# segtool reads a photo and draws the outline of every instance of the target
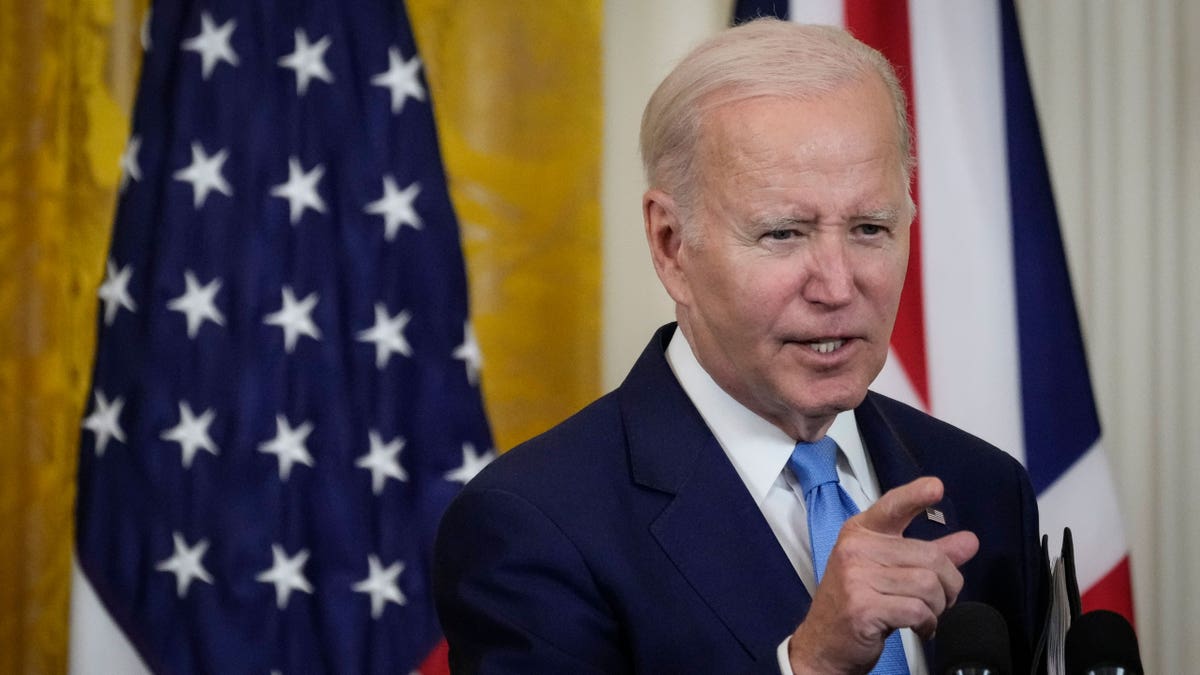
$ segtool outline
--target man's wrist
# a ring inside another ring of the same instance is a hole
[[[780,661],[787,666],[781,671],[786,675],[833,675],[846,672],[832,664],[821,660],[815,650],[804,648],[803,639],[797,640],[804,628],[804,623],[782,643],[787,650],[786,661]]]

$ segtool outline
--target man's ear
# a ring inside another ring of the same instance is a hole
[[[653,187],[643,195],[643,214],[646,238],[656,272],[667,292],[677,304],[689,305],[690,293],[682,257],[687,254],[682,237],[682,223],[679,217],[679,208],[671,196],[659,189]]]

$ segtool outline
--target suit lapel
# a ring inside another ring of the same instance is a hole
[[[772,649],[793,630],[806,613],[811,600],[771,530],[729,460],[670,371],[663,353],[674,326],[661,329],[619,390],[622,412],[625,419],[634,482],[673,495],[669,504],[649,526],[653,536],[691,586],[749,653],[757,656]]]
[[[747,650],[752,654],[760,654],[774,647],[796,627],[807,612],[811,600],[758,508],[718,446],[719,459],[709,450],[699,455],[692,474],[677,494],[671,505],[651,526],[651,531],[679,570]]]
[[[881,494],[893,488],[907,483],[929,473],[921,466],[916,448],[911,448],[905,445],[877,402],[877,394],[870,392],[863,403],[854,411],[859,430],[880,484]],[[953,503],[947,497],[933,507],[945,520],[944,525],[925,515],[918,515],[904,532],[905,537],[927,540],[937,539],[960,529]]]
[[[877,395],[869,391],[866,399],[855,411],[856,420],[865,446],[872,462],[882,493],[927,474],[915,453],[918,449],[906,446],[878,404]],[[904,537],[930,541],[954,532],[960,529],[954,505],[949,498],[944,498],[940,503],[934,506],[945,520],[943,525],[924,515],[918,515],[905,530]],[[927,664],[935,663],[932,642],[922,644]]]

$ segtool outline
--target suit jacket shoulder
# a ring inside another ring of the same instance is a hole
[[[731,464],[672,375],[663,353],[673,329],[668,327],[655,336],[622,385],[553,429],[501,456],[467,485],[442,519],[435,563],[435,596],[456,672],[748,672],[760,667],[777,672],[774,649],[804,617],[810,598]]]

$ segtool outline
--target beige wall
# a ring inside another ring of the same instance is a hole
[[[602,389],[607,390],[619,383],[657,326],[673,319],[672,303],[658,282],[649,259],[643,233],[640,200],[644,182],[637,146],[641,111],[656,85],[691,46],[724,26],[729,19],[732,3],[712,0],[605,0],[604,70],[605,140],[602,198],[604,240],[603,293]]]

